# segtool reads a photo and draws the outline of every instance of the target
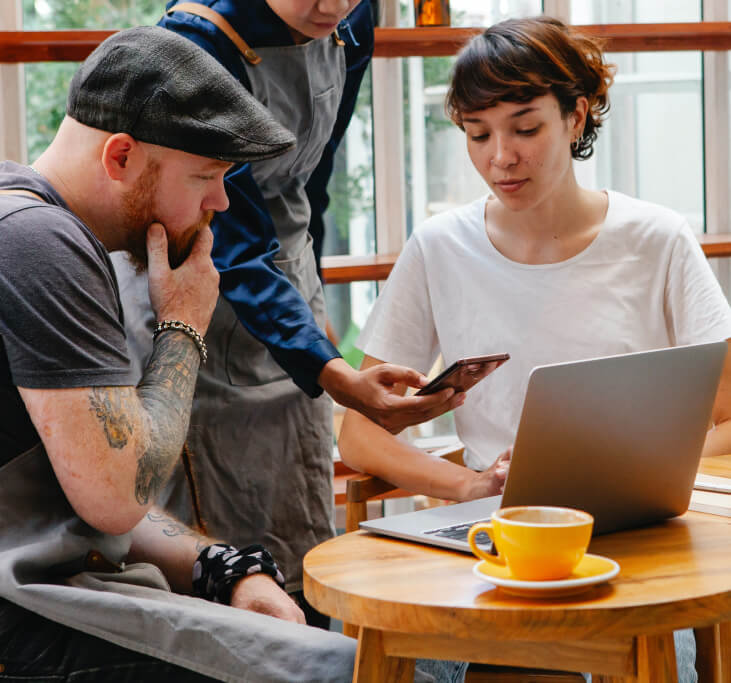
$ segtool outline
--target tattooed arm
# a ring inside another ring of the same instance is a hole
[[[217,541],[201,535],[154,506],[132,531],[132,544],[128,558],[130,562],[144,561],[153,563],[162,570],[174,591],[186,594],[192,591],[192,566],[203,548]],[[305,617],[300,609],[268,574],[258,573],[238,580],[232,591],[231,600],[232,607],[253,611],[295,622],[305,623]]]
[[[157,507],[152,507],[133,530],[132,535],[133,541],[128,558],[129,562],[151,562],[162,570],[174,591],[188,595],[192,589],[192,567],[200,552],[207,546],[213,544],[216,540],[203,536]]]
[[[120,534],[132,530],[149,509],[167,480],[181,451],[187,431],[193,394],[200,360],[197,348],[189,337],[179,331],[167,331],[157,336],[151,359],[138,386],[115,386],[57,389],[18,389],[46,450],[57,477],[69,501],[79,516],[92,526],[107,533]],[[167,265],[167,243],[161,228],[153,238],[148,231],[150,291],[152,303],[160,319],[179,319],[189,323],[204,334],[216,302],[218,277],[210,258],[212,235],[207,227],[200,235],[186,261],[173,271]]]
[[[102,387],[44,390],[18,388],[43,442],[57,477],[69,501],[81,518],[99,530],[114,534],[125,533],[134,527],[153,503],[167,481],[180,454],[187,430],[199,359],[197,348],[183,333],[167,331],[157,337],[150,362],[138,387]]]

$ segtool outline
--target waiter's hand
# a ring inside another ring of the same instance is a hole
[[[354,370],[341,358],[335,358],[325,365],[318,379],[320,385],[341,405],[356,410],[392,433],[397,434],[406,427],[430,420],[461,405],[466,398],[463,392],[455,393],[451,387],[427,396],[403,396],[406,387],[420,388],[429,382],[425,376],[413,369],[386,363],[380,363],[359,371]]]
[[[251,611],[302,624],[306,623],[304,613],[289,596],[286,592],[281,589],[269,575],[262,573],[258,573],[243,578],[236,583],[231,594],[231,606],[237,608]]]

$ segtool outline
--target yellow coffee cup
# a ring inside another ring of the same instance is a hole
[[[505,507],[493,513],[490,521],[477,523],[470,528],[468,541],[474,554],[489,563],[507,567],[515,579],[529,581],[558,580],[567,578],[582,559],[590,542],[594,519],[589,513],[569,508],[542,506]],[[490,536],[498,552],[498,556],[494,556],[477,546],[475,538],[478,533],[483,531]]]

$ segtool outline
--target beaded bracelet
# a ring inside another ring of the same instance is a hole
[[[153,334],[153,341],[161,333],[165,331],[172,330],[183,332],[193,340],[199,352],[202,365],[207,361],[207,347],[202,337],[194,327],[188,324],[178,320],[163,320],[156,324]]]
[[[233,586],[240,578],[261,572],[270,576],[284,589],[284,578],[272,556],[263,546],[257,544],[248,546],[241,551],[227,544],[213,544],[202,550],[193,566],[192,581],[194,595],[210,601],[230,605]]]

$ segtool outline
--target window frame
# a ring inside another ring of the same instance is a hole
[[[376,55],[373,61],[373,128],[376,224],[376,253],[373,264],[359,256],[359,264],[348,264],[346,256],[323,257],[324,274],[326,281],[380,280],[404,245],[406,238],[406,161],[403,125],[395,125],[393,121],[403,121],[403,57],[398,55],[453,55],[462,43],[479,29],[397,29],[400,0],[384,0],[380,3],[381,21],[376,31]],[[712,48],[702,51],[703,64],[705,233],[710,238],[731,233],[729,222],[729,99],[728,66],[731,32],[727,0],[702,0],[703,22],[679,24],[647,24],[601,25],[587,28],[608,37],[611,51],[639,51],[645,49],[687,49]],[[25,97],[22,61],[80,60],[111,31],[65,31],[13,33],[21,30],[22,15],[21,0],[0,3],[0,30],[12,32],[5,36],[0,65],[0,86],[4,95],[0,108],[0,155],[25,164]],[[570,14],[571,0],[543,0],[544,11],[567,20]],[[716,238],[716,246],[703,245],[708,256],[731,256],[731,239]],[[731,284],[729,259],[715,259],[714,268],[727,292]],[[329,279],[329,263],[332,258],[335,271],[336,280]],[[411,162],[418,164],[418,156]]]

